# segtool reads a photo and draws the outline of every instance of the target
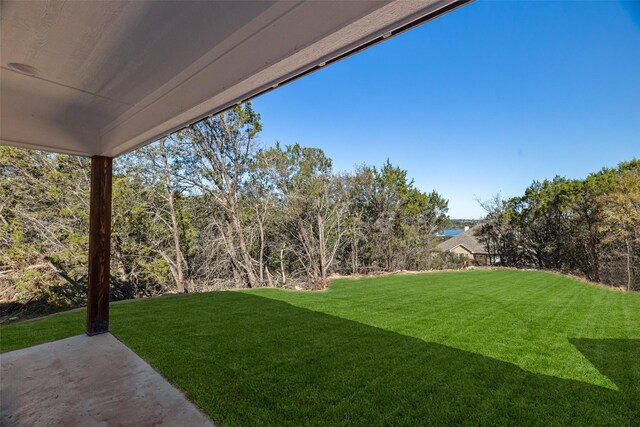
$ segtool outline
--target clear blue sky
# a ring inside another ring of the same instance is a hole
[[[278,141],[322,148],[334,161],[335,170],[352,170],[355,164],[381,165],[387,158],[406,170],[423,192],[434,189],[449,199],[451,218],[478,218],[484,215],[475,198],[486,199],[499,192],[504,198],[520,194],[535,179],[553,178],[556,174],[580,179],[589,173],[640,156],[640,2],[562,2],[478,1],[256,99],[253,106],[262,114],[264,129],[260,139],[265,146]]]

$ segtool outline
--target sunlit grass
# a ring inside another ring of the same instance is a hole
[[[454,272],[413,275],[395,275],[370,279],[347,279],[335,280],[328,291],[315,294],[264,289],[252,291],[254,294],[280,300],[296,306],[318,311],[424,340],[446,345],[513,363],[531,372],[578,380],[615,388],[613,383],[595,369],[571,343],[568,338],[640,338],[640,295],[614,291],[584,284],[564,276],[540,272],[505,271]]]
[[[228,425],[413,425],[506,424],[510,425],[589,424],[632,425],[640,416],[640,296],[601,288],[549,273],[512,271],[477,271],[335,280],[325,292],[297,292],[268,289],[161,298],[113,305],[111,331],[177,385],[215,421]],[[83,332],[84,311],[56,315],[40,320],[0,327],[1,347],[3,351]]]

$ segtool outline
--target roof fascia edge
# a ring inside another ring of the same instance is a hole
[[[270,82],[260,86],[245,96],[233,99],[215,110],[198,115],[193,119],[189,119],[166,130],[158,135],[136,141],[139,136],[151,131],[144,132],[111,148],[107,152],[101,151],[101,155],[113,157],[118,157],[189,126],[205,118],[219,114],[238,104],[249,101],[272,90],[292,82],[300,78],[373,46],[385,40],[396,36],[413,28],[443,15],[474,1],[475,0],[455,0],[425,14],[409,17],[409,22],[403,22],[394,29],[390,30],[384,29],[373,35],[371,39],[323,61],[317,64],[289,75],[284,76],[277,81]],[[187,112],[197,107],[187,108]],[[124,146],[124,150],[118,150]]]

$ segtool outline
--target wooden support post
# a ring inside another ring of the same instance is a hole
[[[110,285],[109,287],[110,269],[111,214],[112,194],[112,157],[92,156],[91,162],[90,218],[89,233],[88,286],[87,317],[86,331],[89,336],[108,332]]]

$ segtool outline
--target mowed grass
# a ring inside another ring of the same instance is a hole
[[[161,372],[218,423],[225,425],[575,425],[640,425],[640,295],[608,290],[549,273],[514,271],[475,271],[335,280],[325,292],[294,292],[271,289],[166,297],[112,305],[111,331]],[[78,311],[0,327],[0,349],[4,351],[82,333],[85,312]]]

